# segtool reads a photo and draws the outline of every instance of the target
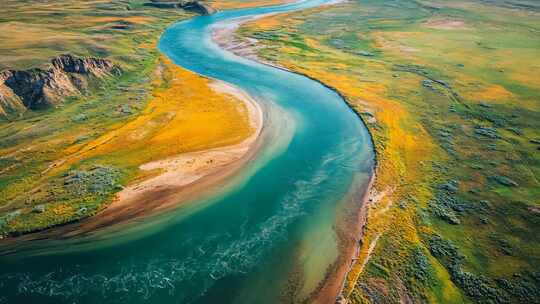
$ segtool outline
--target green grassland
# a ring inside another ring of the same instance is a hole
[[[167,85],[166,81],[158,81],[163,75],[156,43],[164,28],[173,22],[193,16],[180,10],[163,10],[143,6],[144,0],[44,1],[9,1],[2,1],[0,19],[0,69],[25,69],[37,67],[46,67],[51,57],[66,53],[75,55],[110,59],[124,71],[121,76],[109,77],[103,81],[94,83],[82,96],[71,97],[58,107],[39,111],[27,111],[18,118],[0,119],[0,236],[19,234],[61,224],[94,214],[99,211],[124,182],[136,174],[136,167],[118,167],[117,163],[105,158],[91,158],[61,169],[50,167],[58,160],[108,131],[135,117],[145,106],[150,98],[153,87],[157,85]]]
[[[0,48],[0,70],[7,69],[24,69],[42,66],[48,62],[50,58],[63,53],[69,53],[80,56],[105,57],[130,67],[134,64],[140,65],[146,58],[146,51],[141,49],[145,43],[153,44],[166,24],[176,20],[190,16],[181,10],[161,10],[144,6],[145,0],[105,0],[71,1],[64,0],[56,1],[24,1],[8,0],[3,2],[0,17],[0,38],[3,42]],[[147,51],[152,51],[151,46]]]
[[[360,261],[349,276],[344,295],[354,303],[396,303],[401,301],[453,303],[473,302],[484,303],[540,303],[540,87],[540,6],[534,1],[362,0],[251,22],[240,28],[239,37],[253,37],[264,47],[257,51],[260,58],[319,79],[343,93],[352,107],[364,118],[374,138],[379,166],[375,189],[380,193],[389,193],[379,202],[371,204]]]

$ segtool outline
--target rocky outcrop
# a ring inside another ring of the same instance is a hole
[[[166,9],[171,8],[179,8],[179,2],[177,1],[166,1],[150,0],[152,1],[144,4],[146,6],[150,6],[158,8],[162,8]]]
[[[144,5],[160,8],[179,8],[183,9],[187,11],[191,11],[203,15],[210,15],[216,12],[216,10],[210,6],[199,1],[193,1],[189,0],[185,1],[177,1],[155,0],[150,0],[152,1]]]
[[[192,11],[198,13],[202,15],[210,15],[215,13],[216,11],[215,9],[199,1],[181,1],[179,6],[185,10]]]
[[[52,59],[52,63],[53,67],[59,70],[70,73],[85,74],[100,77],[107,76],[113,74],[120,74],[120,69],[116,66],[109,60],[105,59],[93,58],[78,58],[71,55],[62,55]]]
[[[0,115],[9,116],[27,110],[36,110],[43,109],[58,105],[67,97],[78,95],[87,89],[90,81],[112,75],[117,75],[121,73],[120,68],[116,66],[110,61],[105,59],[91,58],[80,58],[69,55],[62,55],[52,59],[50,68],[46,70],[37,68],[28,70],[7,70],[0,73]]]
[[[22,100],[16,95],[13,92],[9,87],[3,85],[4,80],[3,78],[4,76],[2,72],[0,75],[0,118],[5,117],[11,117],[25,112],[26,108],[23,104]]]

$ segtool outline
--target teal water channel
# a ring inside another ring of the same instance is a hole
[[[265,139],[257,156],[214,193],[160,215],[153,216],[123,229],[112,231],[98,237],[75,240],[58,240],[45,247],[41,241],[39,250],[25,249],[0,257],[0,303],[256,303],[301,302],[315,292],[341,253],[338,231],[345,218],[354,218],[372,173],[374,154],[367,129],[337,93],[315,81],[303,76],[241,58],[219,48],[211,39],[211,29],[240,18],[297,10],[325,4],[323,0],[308,0],[286,5],[219,12],[211,16],[201,16],[170,26],[162,36],[159,45],[160,50],[176,64],[199,74],[221,80],[241,88],[261,103],[265,112]]]

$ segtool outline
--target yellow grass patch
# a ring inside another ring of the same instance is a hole
[[[276,16],[272,16],[264,18],[253,23],[256,26],[257,30],[268,30],[276,28],[282,25],[282,15],[274,15]]]
[[[67,164],[86,158],[105,155],[113,161],[127,164],[136,165],[178,154],[240,143],[252,133],[246,105],[232,96],[214,91],[209,85],[213,81],[173,65],[169,60],[164,60],[166,77],[170,79],[167,88],[159,88],[155,90],[153,98],[141,114],[133,120],[119,126],[82,147],[75,146],[68,149],[68,154],[72,154],[68,159]]]
[[[19,1],[7,0],[2,2],[2,18],[0,26],[0,69],[26,69],[39,66],[44,66],[50,58],[63,53],[70,53],[81,56],[108,57],[117,61],[129,61],[128,57],[135,53],[136,45],[147,39],[154,39],[165,24],[181,19],[188,14],[180,10],[157,10],[144,7],[130,10],[125,9],[137,5],[132,0],[125,3],[107,0],[99,1],[70,1],[66,0],[50,1]]]
[[[468,97],[472,100],[485,101],[507,101],[514,97],[512,93],[507,90],[502,86],[498,85],[488,85],[476,91],[470,92]]]
[[[212,7],[222,10],[231,9],[236,9],[253,7],[266,6],[277,5],[294,1],[290,0],[237,0],[231,1],[215,0],[211,2]]]
[[[540,89],[540,77],[536,74],[537,72],[528,71],[522,72],[524,71],[518,71],[510,74],[509,78],[514,81],[534,88],[536,89]]]
[[[104,23],[121,22],[127,22],[135,24],[145,24],[153,21],[153,18],[149,17],[139,16],[127,16],[123,17],[107,16],[84,16],[81,21],[81,17],[70,16],[69,18],[65,18],[66,21],[70,22],[79,26],[92,26]]]
[[[305,20],[294,17],[298,17],[291,13],[282,13],[284,14],[271,15],[261,18],[249,21],[243,24],[242,27],[245,27],[255,31],[265,31],[278,29],[286,25],[289,32],[294,32],[297,30],[293,26],[301,23],[305,21]],[[287,1],[282,1],[280,2],[284,3]]]
[[[79,34],[49,29],[46,25],[38,24],[29,24],[18,22],[7,22],[5,23],[0,23],[0,40],[9,42],[9,45],[0,46],[0,48],[6,47],[19,49],[26,47],[30,44],[34,45],[39,44],[52,43],[61,39],[64,40],[69,40],[82,39],[81,35]]]

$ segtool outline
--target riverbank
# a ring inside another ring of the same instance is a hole
[[[158,172],[146,179],[130,184],[120,191],[110,205],[98,214],[78,221],[46,230],[2,240],[2,245],[6,247],[0,254],[9,254],[15,251],[27,241],[70,238],[87,236],[100,232],[104,229],[109,228],[119,229],[123,226],[150,216],[155,216],[205,195],[211,195],[213,191],[218,191],[221,185],[242,168],[245,164],[253,159],[263,144],[263,131],[266,121],[264,111],[259,103],[245,92],[229,84],[216,80],[211,80],[210,86],[216,93],[229,95],[246,106],[252,130],[251,135],[237,144],[180,154],[172,157],[143,164],[139,167],[141,171]]]
[[[309,297],[309,302],[316,303],[325,303],[345,301],[346,294],[344,294],[347,282],[347,277],[352,270],[359,257],[367,222],[367,212],[370,204],[376,196],[373,186],[376,180],[377,162],[377,156],[374,140],[370,130],[368,129],[375,157],[374,168],[366,186],[355,190],[348,199],[357,201],[359,208],[353,212],[355,216],[343,219],[349,226],[339,225],[335,228],[338,235],[338,242],[341,253],[336,262],[326,271],[325,279]],[[237,32],[242,24],[259,20],[279,14],[267,14],[259,16],[237,19],[231,22],[219,24],[212,28],[212,39],[219,47],[241,57],[293,73],[300,74],[317,82],[338,94],[347,105],[367,127],[367,122],[358,111],[339,90],[306,73],[289,69],[276,63],[264,59],[258,56],[258,51],[265,47],[258,44],[257,39],[246,37],[238,38]],[[336,4],[344,1],[336,1],[326,5]]]
[[[72,183],[100,178],[93,173],[97,170],[118,174],[117,168],[123,168],[124,182],[112,181],[126,186],[115,186],[114,196],[107,198],[108,202],[91,215],[61,222],[51,231],[44,231],[23,239],[33,239],[45,237],[69,237],[90,233],[94,230],[134,220],[171,208],[196,196],[201,191],[218,183],[235,172],[258,151],[263,124],[263,111],[256,101],[235,87],[216,80],[205,78],[176,66],[163,57],[155,72],[153,98],[136,118],[109,130],[87,143],[69,146],[65,156],[54,161],[40,177],[45,182],[49,176],[55,177],[61,172],[68,172],[58,178],[63,187]],[[8,223],[11,231],[17,231],[19,226],[34,232],[44,229],[37,225],[43,221],[33,219],[46,216],[48,212],[38,213],[28,211],[29,217],[23,223],[16,218]],[[80,173],[71,173],[81,164],[90,160],[98,164]],[[79,186],[78,191],[86,191],[83,184]],[[38,188],[29,193],[41,193]]]
[[[72,229],[67,235],[71,236],[93,232],[98,229],[143,218],[181,205],[199,196],[209,189],[213,188],[231,176],[256,155],[262,144],[261,136],[264,124],[264,116],[262,108],[257,101],[241,90],[224,82],[213,79],[209,86],[218,93],[232,96],[244,104],[247,110],[252,131],[251,135],[238,144],[230,145],[198,151],[185,153],[143,164],[138,168],[145,172],[160,171],[157,175],[129,185],[117,193],[115,200],[101,213],[80,223],[76,229]]]
[[[535,235],[536,215],[530,211],[536,202],[533,157],[538,135],[531,97],[538,95],[538,84],[531,80],[534,73],[530,63],[535,61],[532,31],[523,29],[538,27],[535,9],[479,5],[459,7],[444,5],[437,8],[437,15],[426,9],[429,1],[420,5],[410,0],[395,6],[383,1],[361,5],[352,2],[325,10],[320,9],[275,16],[243,25],[239,35],[258,40],[257,56],[321,80],[339,89],[367,122],[376,144],[379,166],[374,189],[378,190],[370,205],[369,222],[357,263],[352,267],[345,286],[344,297],[352,303],[381,301],[460,303],[490,298],[495,301],[526,302],[538,292],[532,288],[528,295],[514,293],[516,289],[528,286],[534,281],[529,270],[537,268],[538,242],[528,236]],[[512,30],[512,37],[491,30],[495,26]],[[444,252],[440,248],[452,249]]]

